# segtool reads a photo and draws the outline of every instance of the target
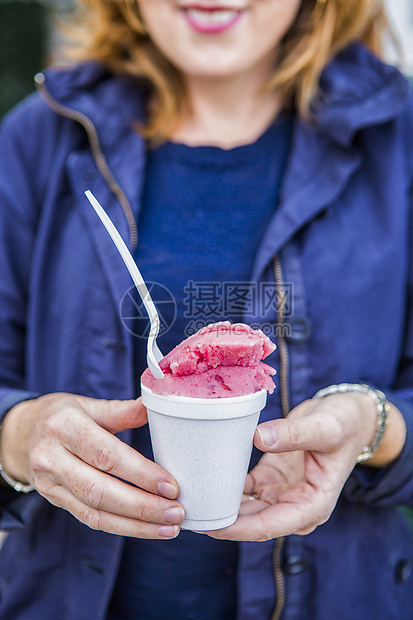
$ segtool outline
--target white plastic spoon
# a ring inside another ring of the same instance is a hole
[[[150,319],[151,327],[147,345],[147,360],[149,369],[155,378],[163,378],[164,375],[158,363],[163,357],[158,347],[156,340],[159,333],[160,321],[158,313],[142,276],[132,256],[118,231],[106,212],[89,189],[84,193],[97,214],[111,237],[117,248],[129,272],[141,298]]]

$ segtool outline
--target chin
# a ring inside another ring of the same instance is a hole
[[[203,70],[195,69],[193,71],[189,70],[185,71],[185,75],[197,79],[206,79],[210,80],[217,79],[217,80],[228,79],[229,80],[235,76],[238,72],[230,71],[223,68],[222,70],[215,68],[214,70],[208,69]]]
[[[219,79],[226,78],[230,79],[230,78],[243,73],[247,70],[243,63],[232,62],[228,62],[228,55],[226,52],[225,58],[219,59],[210,54],[205,54],[206,61],[187,63],[183,63],[177,68],[184,74],[196,78],[206,78],[211,79],[215,78]]]

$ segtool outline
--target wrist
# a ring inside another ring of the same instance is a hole
[[[348,403],[350,398],[356,403],[359,413],[357,419],[357,437],[364,443],[356,462],[374,467],[384,467],[396,459],[402,452],[406,438],[406,427],[404,419],[400,411],[393,405],[388,402],[384,394],[365,385],[343,383],[345,384],[333,385],[318,391],[313,398],[322,400],[325,396],[339,398],[343,396]]]
[[[23,401],[9,410],[3,420],[0,431],[0,454],[1,466],[4,474],[3,478],[12,486],[11,481],[19,482],[25,485],[29,484],[28,460],[25,456],[25,450],[27,427],[27,417],[32,401]]]

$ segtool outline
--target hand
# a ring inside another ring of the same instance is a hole
[[[357,457],[365,446],[370,444],[376,427],[377,408],[369,395],[352,393],[332,395],[320,400],[307,400],[291,411],[287,418],[262,424],[257,429],[254,443],[260,449],[267,452],[247,477],[243,500],[237,521],[231,527],[207,533],[215,538],[262,541],[290,534],[307,534],[326,521],[333,511],[341,491],[356,462]],[[401,435],[394,451],[396,457],[404,444],[405,435]],[[393,407],[391,413],[393,419],[400,420],[401,414]],[[397,423],[392,427],[397,430]]]
[[[5,471],[18,480],[32,484],[49,502],[65,509],[91,528],[117,534],[142,538],[173,538],[179,534],[179,525],[184,518],[184,510],[176,500],[179,490],[176,480],[158,465],[147,459],[113,435],[123,430],[143,426],[147,421],[146,410],[141,401],[106,401],[66,394],[51,394],[15,405],[7,414],[2,427],[0,448]]]

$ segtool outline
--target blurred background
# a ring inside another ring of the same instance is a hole
[[[55,56],[57,37],[53,24],[56,17],[63,18],[70,12],[73,0],[0,0],[0,117],[17,102],[34,90],[33,77],[37,72],[47,66]],[[391,23],[396,34],[400,40],[403,56],[400,63],[393,49],[389,45],[388,58],[389,62],[396,62],[405,73],[413,79],[413,0],[386,0],[387,8]],[[413,527],[413,513],[408,508],[406,514],[411,520]],[[0,545],[5,535],[0,532]]]
[[[0,0],[0,116],[4,114],[9,108],[33,90],[33,75],[50,63],[56,43],[56,35],[53,26],[53,21],[56,15],[64,18],[70,10],[73,0]],[[401,39],[404,56],[402,68],[408,75],[413,76],[413,0],[386,0],[388,10],[395,32]],[[388,60],[395,63],[396,58],[395,53],[389,50]]]
[[[26,95],[34,90],[33,77],[38,71],[50,63],[51,56],[55,43],[55,32],[53,26],[53,22],[56,16],[64,16],[71,8],[72,0],[0,0],[0,116]]]

